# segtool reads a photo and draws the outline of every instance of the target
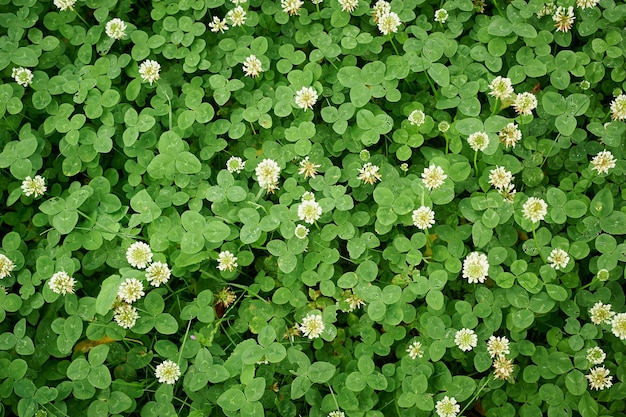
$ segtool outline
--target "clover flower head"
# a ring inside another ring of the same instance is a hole
[[[155,375],[158,379],[158,383],[174,384],[179,378],[181,374],[180,368],[178,364],[170,360],[167,360],[157,366],[155,370]]]
[[[626,340],[626,313],[621,313],[616,315],[615,315],[611,321],[611,329],[613,334],[617,337],[622,340]]]
[[[420,125],[424,124],[426,115],[425,114],[422,110],[413,110],[408,117],[408,119],[411,125],[422,126]]]
[[[493,96],[502,101],[507,99],[512,96],[514,92],[510,78],[498,76],[490,83],[490,90],[489,94]]]
[[[319,4],[323,2],[323,0],[311,0],[312,4]]]
[[[504,167],[498,167],[497,165],[495,169],[490,170],[489,177],[489,181],[492,186],[498,190],[501,190],[507,188],[514,178],[511,172],[506,170]]]
[[[383,35],[388,35],[392,33],[397,33],[398,27],[401,23],[399,16],[394,12],[389,12],[382,14],[379,18],[378,24],[378,28]]]
[[[467,139],[470,146],[474,151],[484,151],[488,147],[489,143],[489,135],[485,132],[473,132]]]
[[[591,164],[593,165],[592,170],[596,170],[600,174],[607,174],[610,169],[615,168],[617,160],[613,156],[611,152],[606,150],[600,152],[592,159]]]
[[[509,342],[508,338],[504,337],[497,337],[492,335],[487,342],[487,350],[491,358],[493,358],[506,355],[510,353],[509,346]]]
[[[315,89],[311,87],[303,87],[295,94],[295,101],[298,107],[302,109],[306,112],[307,109],[312,109],[316,103],[318,98],[318,95]]]
[[[422,347],[422,343],[418,341],[414,341],[407,347],[406,351],[411,359],[421,358],[424,356],[424,352]]]
[[[619,94],[614,100],[611,104],[610,107],[612,114],[612,120],[626,120],[626,94]]]
[[[74,10],[73,8],[76,2],[76,0],[54,0],[54,5],[60,9],[62,11],[70,10]]]
[[[242,6],[237,6],[236,8],[231,10],[227,13],[226,18],[230,20],[231,24],[235,27],[244,25],[245,24],[246,18],[246,12],[243,8]]]
[[[138,300],[145,295],[144,288],[142,282],[134,278],[127,278],[120,286],[118,290],[118,297],[125,302],[130,304]]]
[[[547,261],[551,263],[550,266],[556,270],[562,269],[566,267],[570,260],[570,258],[566,251],[562,249],[558,248],[554,248],[548,256]]]
[[[542,199],[534,197],[530,197],[523,205],[523,214],[524,218],[533,222],[533,223],[538,222],[544,219],[547,213],[548,204]]]
[[[591,374],[585,375],[589,382],[591,390],[602,390],[606,388],[610,388],[612,385],[612,376],[609,375],[610,371],[603,366],[591,368],[590,373]]]
[[[226,165],[226,169],[231,173],[240,173],[245,167],[245,163],[242,159],[242,158],[234,156],[232,156],[227,160]]]
[[[36,198],[42,196],[46,192],[47,188],[45,184],[45,180],[41,175],[37,175],[33,178],[27,176],[23,181],[21,187],[22,190],[27,197],[32,195]]]
[[[367,161],[359,170],[359,174],[357,178],[362,181],[366,184],[373,184],[381,180],[381,175],[379,171],[379,167]]]
[[[525,92],[517,95],[514,102],[513,106],[515,110],[519,114],[524,114],[528,115],[532,114],[532,110],[536,108],[538,103],[535,95],[529,92]]]
[[[408,172],[409,168],[409,165],[407,163],[403,163],[398,167],[404,172]]]
[[[345,416],[344,412],[339,410],[335,410],[330,412],[327,417],[345,417]]]
[[[435,215],[434,211],[430,208],[425,206],[422,206],[417,209],[413,211],[412,216],[413,224],[420,229],[423,230],[431,228],[435,223],[435,218],[434,220]]]
[[[582,80],[579,85],[581,89],[582,90],[584,91],[589,89],[591,87],[591,83],[587,80]]]
[[[473,329],[463,328],[455,333],[455,340],[454,338],[455,343],[461,350],[466,351],[470,351],[477,346],[477,336]]]
[[[435,408],[436,412],[439,417],[456,417],[460,411],[460,406],[454,397],[443,396],[445,397],[441,400],[437,401]]]
[[[13,270],[15,266],[14,262],[5,255],[4,254],[0,254],[0,279],[2,279],[10,275]]]
[[[151,60],[145,60],[140,66],[138,71],[143,81],[148,81],[152,86],[152,83],[160,79],[160,72],[161,66],[157,61]]]
[[[254,78],[258,76],[263,71],[261,62],[256,56],[252,54],[246,58],[243,64],[243,70],[246,76],[249,76]]]
[[[507,186],[499,190],[498,191],[503,198],[505,202],[509,203],[510,204],[514,202],[514,199],[516,192],[514,184],[513,185],[512,183]]]
[[[358,0],[338,0],[339,3],[342,9],[342,11],[351,13],[355,10],[358,5]]]
[[[559,6],[556,10],[552,17],[552,18],[555,23],[556,30],[563,32],[568,32],[571,28],[574,22],[575,17],[572,5],[566,8]]]
[[[281,170],[281,169],[277,162],[271,159],[265,159],[259,163],[255,169],[255,173],[260,187],[265,188],[268,193],[272,193],[279,188],[278,186],[278,182]]]
[[[448,177],[445,173],[442,167],[432,164],[427,168],[425,168],[421,176],[424,186],[429,190],[436,189],[443,185],[446,178]]]
[[[358,296],[354,294],[350,294],[345,300],[345,302],[349,304],[348,312],[351,312],[364,306],[365,304],[364,300]]]
[[[596,279],[597,277],[598,281],[603,282],[607,281],[610,277],[610,272],[606,269],[600,269],[596,275]]]
[[[12,69],[12,76],[16,82],[18,84],[24,87],[28,87],[32,82],[33,78],[33,74],[31,70],[26,68],[20,67],[16,67]]]
[[[143,242],[135,242],[129,246],[126,252],[126,257],[129,264],[136,268],[140,269],[144,269],[151,262],[153,255],[149,245]]]
[[[512,360],[508,359],[504,356],[500,356],[495,359],[493,364],[494,372],[494,377],[497,379],[505,380],[509,379],[513,371],[513,364]]]
[[[136,324],[136,320],[140,317],[135,307],[127,303],[120,303],[114,310],[114,320],[117,324],[123,328],[128,329],[132,328]]]
[[[449,14],[447,10],[442,8],[437,10],[436,10],[434,14],[434,21],[438,22],[442,24],[446,22],[449,16]]]
[[[548,3],[544,3],[544,4],[541,9],[537,12],[537,18],[542,18],[542,17],[550,15],[550,16],[554,14],[556,10],[556,6],[553,1]]]
[[[600,0],[577,0],[577,7],[582,8],[580,9],[592,8],[598,5],[598,4]]]
[[[234,254],[229,251],[223,251],[219,253],[217,260],[218,262],[217,270],[224,271],[228,271],[233,272],[238,266],[237,262],[237,258]]]
[[[522,132],[518,129],[518,125],[514,123],[509,123],[498,133],[499,141],[505,145],[505,148],[511,147],[515,148],[516,144],[522,139]]]
[[[600,347],[596,346],[595,347],[589,348],[586,353],[587,353],[586,358],[591,364],[596,365],[602,364],[606,358],[606,354],[605,353]]]
[[[160,285],[168,282],[170,278],[171,274],[171,270],[166,263],[158,262],[154,262],[146,269],[146,273],[145,275],[148,282],[155,287],[159,287]]]
[[[611,309],[611,304],[605,304],[598,300],[594,305],[589,311],[589,313],[592,323],[598,325],[605,323],[611,323],[612,318],[615,314]],[[626,330],[624,334],[626,337]],[[623,316],[626,318],[626,315]]]
[[[312,224],[320,218],[322,214],[322,209],[320,205],[314,200],[303,200],[298,207],[297,211],[299,219],[307,223]]]
[[[218,33],[216,32],[225,33],[223,32],[229,29],[226,19],[221,19],[217,16],[214,16],[212,20],[208,25],[211,30],[211,32]]]
[[[384,0],[378,0],[373,7],[373,16],[374,22],[378,23],[380,20],[381,16],[391,11],[391,7],[390,3]]]
[[[73,294],[76,280],[64,271],[59,271],[52,275],[52,276],[48,282],[49,287],[54,293],[64,295],[69,294]]]
[[[488,276],[489,265],[487,256],[485,254],[478,252],[472,252],[464,259],[463,264],[462,277],[468,279],[468,283],[484,283]]]
[[[309,232],[309,228],[303,225],[297,225],[294,231],[294,235],[299,239],[303,239],[307,237]]]
[[[305,179],[310,177],[314,179],[318,172],[317,170],[321,165],[314,163],[310,161],[307,155],[299,164],[298,174],[303,175]]]
[[[318,314],[311,313],[303,318],[302,323],[299,328],[303,335],[310,339],[319,338],[325,329],[325,325],[323,321],[322,316]]]
[[[216,301],[220,304],[225,308],[227,308],[233,304],[236,300],[236,296],[230,287],[224,287],[218,291],[215,295]]]
[[[446,121],[441,121],[438,125],[438,130],[442,133],[446,133],[450,128],[450,123]]]
[[[361,161],[366,162],[370,159],[371,155],[369,151],[370,150],[364,149],[359,152],[359,159],[360,157]]]
[[[127,25],[123,20],[118,18],[114,18],[108,22],[105,27],[105,31],[108,36],[113,39],[119,40],[125,37],[126,33]]]
[[[304,4],[304,2],[300,0],[281,0],[281,6],[284,12],[289,14],[290,16],[297,15],[298,15],[301,8]]]

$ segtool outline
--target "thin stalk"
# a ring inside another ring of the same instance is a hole
[[[391,43],[393,48],[398,56],[400,56],[401,55],[398,50],[393,40],[391,33],[389,35],[390,44]]]
[[[172,109],[171,100],[166,90],[162,87],[161,88],[166,97],[168,101],[169,107],[169,118],[168,116],[169,124],[168,129],[171,130],[172,128]],[[157,82],[157,88],[160,87],[160,86]]]
[[[533,239],[535,244],[536,250],[537,248],[538,253],[543,261],[546,262],[546,260],[540,250],[536,237],[535,222],[532,222],[532,227]]]
[[[479,175],[477,165],[477,157],[478,151],[475,151],[474,160],[473,159],[474,165],[476,176],[477,180],[479,177]]]
[[[88,27],[90,27],[89,23],[75,10],[72,9],[78,18]]]
[[[448,155],[449,151],[449,139],[445,133],[443,133],[446,145],[445,150],[445,155]]]
[[[331,395],[335,404],[337,408],[337,410],[340,410],[340,408],[331,385],[327,383],[328,386],[331,393]]]
[[[497,1],[498,0],[492,0],[492,2],[501,16],[505,16],[504,15]]]
[[[498,110],[499,106],[499,99],[500,98],[496,97],[494,104],[492,108],[492,111],[491,116],[495,115],[497,110]]]
[[[191,324],[191,319],[188,323],[185,335],[184,336],[181,347],[179,353],[177,364],[180,364],[182,358],[182,354],[185,346],[186,341],[188,338],[190,328]]]
[[[479,388],[470,401],[466,403],[465,407],[463,408],[459,414],[459,415],[463,415],[463,414],[470,405],[473,404],[482,391],[491,380],[492,379],[492,375],[490,374],[487,378],[484,384]]]

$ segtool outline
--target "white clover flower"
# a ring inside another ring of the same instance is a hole
[[[507,380],[511,375],[513,371],[513,365],[512,360],[508,359],[504,356],[499,356],[493,363],[494,372],[494,376],[496,379]]]
[[[298,216],[300,220],[310,224],[312,224],[320,218],[322,214],[322,209],[320,205],[316,201],[312,200],[303,200],[298,207]]]
[[[36,175],[33,179],[29,175],[24,179],[22,183],[21,188],[26,196],[30,196],[32,195],[36,198],[42,196],[46,192],[47,188],[45,185],[45,180],[41,175]]]
[[[178,364],[170,360],[167,360],[157,366],[155,370],[155,375],[158,379],[158,382],[161,383],[174,384],[179,378],[181,374],[180,368]]]
[[[556,6],[553,1],[549,3],[545,3],[542,7],[537,14],[537,18],[541,18],[545,16],[552,15],[553,15],[556,10]]]
[[[360,309],[361,307],[365,305],[365,303],[363,299],[354,294],[352,294],[346,298],[345,301],[349,306],[348,312],[352,312],[356,309]]]
[[[597,277],[598,281],[603,282],[607,281],[609,279],[610,275],[609,271],[606,269],[600,269],[596,275],[596,279]]]
[[[468,138],[468,142],[471,148],[475,151],[484,151],[488,147],[489,143],[489,135],[485,132],[473,132]]]
[[[374,22],[378,23],[383,15],[388,13],[392,10],[391,9],[390,3],[384,0],[378,0],[373,7],[373,16]]]
[[[246,18],[246,11],[241,6],[237,6],[236,8],[231,10],[227,13],[226,18],[230,20],[231,24],[235,27],[244,25],[245,24]]]
[[[297,225],[294,231],[294,233],[295,237],[299,239],[303,239],[307,237],[309,232],[309,228],[303,225]]]
[[[577,0],[577,7],[582,8],[580,9],[591,8],[596,7],[600,0]]]
[[[599,325],[605,323],[611,323],[611,320],[615,314],[611,309],[611,304],[605,304],[598,300],[594,305],[589,311],[590,318],[593,324]],[[622,320],[626,317],[622,312],[623,317]],[[626,335],[626,332],[623,334]]]
[[[11,273],[15,267],[15,266],[14,262],[5,255],[4,254],[0,254],[0,279],[2,279],[6,277],[11,275]]]
[[[498,76],[490,83],[490,90],[489,94],[503,101],[507,99],[512,96],[514,92],[510,78]]]
[[[26,68],[20,67],[16,67],[12,69],[12,76],[16,82],[18,84],[24,87],[28,87],[32,82],[33,78],[33,74],[31,70]]]
[[[302,323],[299,328],[303,335],[310,339],[319,338],[325,329],[325,325],[323,321],[322,316],[318,314],[311,313],[303,318]]]
[[[507,188],[514,178],[511,172],[506,170],[504,167],[500,167],[496,166],[496,168],[491,170],[489,176],[489,181],[492,186],[498,190],[501,190]]]
[[[588,348],[586,358],[590,363],[594,365],[598,365],[604,362],[606,355],[604,351],[599,347],[595,346],[597,347]]]
[[[122,299],[125,302],[130,304],[138,300],[145,295],[144,288],[142,282],[134,278],[127,278],[120,286],[118,290],[118,297]]]
[[[243,4],[244,4],[248,1],[246,0],[231,0],[232,3],[237,6]]]
[[[411,125],[421,126],[425,121],[426,116],[424,112],[421,110],[413,110],[408,117],[408,119]]]
[[[171,275],[171,271],[166,263],[154,262],[146,269],[146,278],[149,283],[155,287],[159,287],[160,285],[168,282]]]
[[[143,242],[135,242],[129,246],[126,252],[126,257],[129,264],[136,268],[140,269],[144,269],[151,262],[153,255],[149,245]]]
[[[622,120],[626,119],[626,94],[621,94],[617,96],[611,104],[610,107],[612,114],[612,120]]]
[[[591,83],[590,82],[586,80],[582,80],[579,85],[582,91],[583,90],[587,90],[591,87]]]
[[[54,5],[60,9],[62,11],[70,10],[74,10],[73,8],[76,2],[76,0],[54,0]]]
[[[263,71],[261,61],[254,55],[249,55],[245,60],[243,64],[243,70],[246,76],[256,77]]]
[[[589,375],[585,375],[589,382],[591,390],[602,390],[606,388],[610,388],[612,385],[612,376],[609,375],[611,371],[602,366],[600,367],[592,368]]]
[[[279,188],[278,186],[278,182],[281,169],[277,163],[277,162],[271,159],[265,159],[259,163],[255,169],[255,173],[260,187],[266,189],[267,193],[272,193]]]
[[[502,189],[498,190],[500,194],[503,198],[505,202],[509,203],[513,203],[516,192],[514,184],[509,184],[508,186]]]
[[[350,12],[350,13],[354,11],[358,5],[358,0],[338,0],[339,3],[342,9],[342,11],[346,12]]]
[[[123,328],[128,329],[132,328],[136,323],[136,321],[139,317],[137,310],[134,306],[126,303],[122,303],[114,309],[114,320],[117,324]]]
[[[467,279],[469,283],[484,283],[488,276],[489,265],[487,256],[485,254],[478,252],[472,252],[467,256],[463,262],[463,269],[462,276]]]
[[[406,351],[411,359],[421,358],[424,356],[424,352],[422,348],[422,343],[418,341],[415,341],[410,344],[406,350]]]
[[[327,417],[345,417],[345,416],[344,412],[339,410],[335,410],[330,412]]]
[[[409,168],[408,164],[406,163],[402,163],[399,168],[404,172],[408,172]]]
[[[218,291],[215,295],[217,302],[226,308],[232,305],[236,300],[236,296],[230,287],[224,287]]]
[[[551,264],[550,266],[556,270],[562,269],[566,267],[570,260],[570,258],[566,251],[559,248],[554,248],[551,252],[547,259]]]
[[[231,173],[240,173],[245,167],[245,162],[239,157],[231,156],[226,163],[226,169]]]
[[[318,95],[315,89],[311,87],[302,87],[297,93],[296,91],[295,100],[297,106],[305,111],[309,108],[313,108],[317,101]]]
[[[379,167],[368,162],[359,169],[359,174],[357,178],[362,181],[366,184],[373,184],[381,180],[381,175],[379,172]]]
[[[598,174],[604,174],[608,173],[609,169],[615,168],[617,160],[615,159],[610,151],[605,150],[600,152],[593,158],[591,162],[593,166],[591,170],[597,170]]]
[[[290,16],[297,15],[298,15],[301,8],[304,4],[304,2],[300,0],[281,0],[281,6],[284,12],[289,14]]]
[[[431,208],[424,206],[420,206],[419,208],[413,211],[412,216],[413,224],[420,229],[423,230],[430,228],[435,224],[435,218],[434,220],[435,212]]]
[[[505,145],[505,148],[511,147],[515,148],[516,144],[522,139],[522,132],[518,129],[518,125],[514,123],[509,123],[498,133],[499,141]]]
[[[53,274],[53,275],[48,282],[50,288],[54,293],[64,295],[69,294],[73,294],[76,281],[69,274],[64,271],[60,271]]]
[[[558,7],[554,14],[552,18],[555,23],[556,31],[567,32],[571,29],[575,19],[573,8],[572,5],[567,8],[563,7]]]
[[[308,191],[304,193],[301,198],[302,201],[315,201],[315,197],[313,192],[309,191]]]
[[[504,337],[497,337],[492,335],[489,339],[487,343],[487,349],[489,354],[491,358],[493,358],[510,354],[509,346],[509,342],[508,338]]]
[[[118,40],[123,39],[126,35],[126,31],[127,27],[126,23],[122,20],[118,18],[114,18],[108,22],[105,27],[105,31],[108,36],[113,39]]]
[[[611,322],[612,329],[612,333],[617,337],[622,340],[626,340],[626,313],[621,313],[614,316]]]
[[[369,151],[370,150],[364,149],[359,152],[359,159],[360,157],[361,161],[366,162],[370,159],[371,155]]]
[[[461,350],[466,351],[471,351],[477,344],[477,336],[473,329],[463,328],[455,333],[455,343]]]
[[[434,21],[438,22],[442,24],[446,22],[449,16],[449,14],[447,10],[442,8],[437,10],[436,10],[434,14]]]
[[[548,204],[542,199],[534,197],[530,197],[523,205],[523,212],[524,218],[533,222],[533,223],[538,222],[544,219],[547,212]]]
[[[456,417],[460,411],[460,406],[454,397],[443,396],[445,397],[441,400],[437,401],[435,408],[436,412],[439,417]]]
[[[209,28],[210,26],[211,32],[218,33],[216,32],[225,33],[223,32],[229,29],[228,25],[227,27],[227,23],[226,19],[221,19],[217,16],[214,16],[212,22],[208,23]]]
[[[431,164],[428,168],[425,168],[421,176],[423,182],[425,187],[429,190],[436,189],[443,185],[445,180],[447,176],[444,172],[443,168],[435,164]]]
[[[237,257],[229,251],[223,251],[219,253],[217,260],[218,264],[217,268],[221,271],[234,271],[238,266],[237,261]]]
[[[159,63],[153,60],[145,60],[140,66],[138,71],[143,81],[148,81],[152,86],[152,83],[160,79],[160,74],[159,74],[161,67]]]
[[[518,114],[524,114],[528,115],[532,114],[532,110],[536,108],[538,103],[535,95],[529,92],[525,92],[517,95],[515,100],[513,106],[515,110]]]
[[[379,17],[378,26],[379,31],[384,35],[388,35],[392,33],[397,33],[398,27],[401,23],[398,15],[394,12],[388,12],[383,14]]]
[[[307,155],[299,164],[298,174],[303,175],[305,179],[310,177],[314,179],[318,172],[317,170],[321,165],[314,163],[310,161]]]
[[[446,121],[441,121],[438,125],[438,130],[442,133],[446,133],[450,128],[450,123]]]
[[[323,0],[311,0],[312,4],[319,4],[323,2]]]

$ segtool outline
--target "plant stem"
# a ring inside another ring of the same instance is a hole
[[[546,260],[540,250],[536,237],[535,222],[533,222],[532,225],[532,230],[534,243],[539,255],[544,262],[545,264]]]
[[[393,48],[398,56],[400,56],[401,55],[398,50],[393,40],[391,33],[389,35],[389,39],[391,43]]]
[[[491,116],[495,115],[495,114],[499,107],[499,99],[500,98],[496,97],[492,110]]]
[[[79,14],[76,10],[72,9],[78,18],[89,28],[91,25]]]
[[[498,0],[492,0],[492,2],[501,16],[505,16],[504,15],[497,1]]]
[[[445,155],[448,155],[449,151],[449,139],[445,133],[443,133],[446,145],[445,151]]]
[[[458,415],[463,415],[463,414],[470,405],[474,403],[478,396],[486,386],[491,380],[492,378],[492,374],[490,374],[487,378],[485,382],[477,391],[472,398],[465,406]]]
[[[477,157],[478,151],[475,151],[474,160],[474,165],[477,181],[479,177],[479,175],[477,165]]]
[[[191,319],[188,323],[185,335],[184,336],[181,347],[179,353],[177,364],[180,364],[182,357],[182,355],[189,332],[191,324]]]

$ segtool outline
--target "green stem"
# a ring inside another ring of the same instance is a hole
[[[472,398],[465,406],[461,411],[458,416],[464,415],[463,414],[469,406],[473,404],[482,391],[491,380],[492,376],[492,374],[490,374],[487,378],[485,382],[477,391]]]
[[[475,172],[477,180],[478,180],[479,176],[477,165],[477,157],[478,151],[475,151],[474,160],[473,159],[474,164]]]
[[[495,115],[497,110],[498,110],[499,106],[498,107],[499,102],[499,98],[497,97],[496,96],[494,104],[492,108],[492,111],[491,116]]]
[[[319,3],[315,3],[316,8],[318,15],[320,18],[321,20],[321,13],[319,5]]]
[[[72,9],[78,18],[89,28],[91,26],[76,10]]]
[[[331,385],[327,383],[328,386],[331,393],[331,395],[335,404],[337,408],[337,410],[340,410],[340,408]]]
[[[180,364],[182,358],[182,354],[185,346],[186,341],[188,338],[190,328],[191,324],[191,319],[188,323],[185,335],[184,336],[181,347],[179,353],[177,364]]]
[[[449,139],[445,133],[444,132],[444,137],[446,145],[445,152],[446,155],[448,155],[449,151]]]
[[[391,43],[394,50],[399,57],[401,55],[398,50],[393,40],[392,34],[390,32],[389,37],[389,39]]]
[[[162,87],[161,88],[166,97],[168,101],[169,107],[169,118],[168,116],[169,124],[168,129],[171,130],[172,128],[172,109],[171,100],[166,90]],[[160,86],[157,81],[157,88],[160,87]]]
[[[534,243],[539,255],[544,262],[545,264],[546,260],[540,250],[536,237],[535,222],[532,222],[532,230]]]
[[[492,2],[501,16],[505,16],[504,15],[497,1],[498,0],[492,0]]]

